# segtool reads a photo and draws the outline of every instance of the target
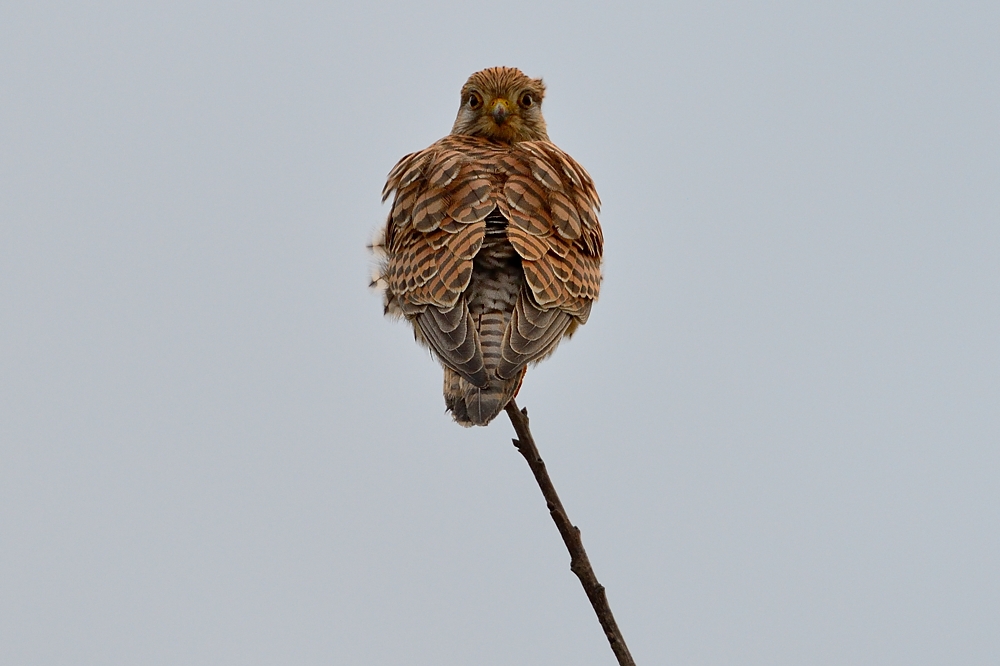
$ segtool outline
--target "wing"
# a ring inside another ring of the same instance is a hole
[[[396,192],[383,238],[388,257],[382,276],[387,285],[387,296],[414,325],[419,335],[447,365],[479,387],[488,383],[478,338],[463,293],[471,281],[473,259],[483,245],[487,215],[496,208],[508,220],[507,237],[522,259],[526,287],[519,296],[504,338],[499,376],[511,377],[526,364],[550,354],[562,336],[586,320],[599,291],[603,239],[597,218],[600,202],[590,176],[580,165],[550,142],[524,142],[511,146],[478,138],[452,135],[417,153],[406,156],[389,172],[382,200]]]
[[[522,259],[526,285],[519,297],[509,326],[506,332],[498,374],[503,377],[511,376],[527,363],[540,360],[552,352],[563,336],[572,333],[579,324],[585,323],[600,290],[603,237],[598,220],[600,201],[592,180],[586,170],[550,142],[523,142],[516,145],[515,157],[526,168],[510,176],[504,184],[504,199],[508,212],[508,238]]]
[[[471,280],[473,258],[482,246],[486,225],[484,219],[494,207],[494,179],[483,167],[489,154],[474,142],[452,140],[448,137],[424,150],[404,157],[389,174],[383,194],[383,201],[395,190],[395,197],[386,226],[384,243],[388,257],[383,275],[387,285],[387,299],[397,303],[402,313],[413,322],[419,338],[433,349],[443,362],[477,386],[485,386],[489,383],[477,334],[463,294]]]

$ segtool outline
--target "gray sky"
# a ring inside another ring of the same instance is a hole
[[[483,67],[506,64],[547,80],[546,115],[553,140],[590,169],[604,201],[605,283],[589,324],[528,376],[521,394],[541,449],[639,664],[992,664],[1000,662],[1000,16],[996,3],[671,3],[539,6],[515,2],[342,8],[334,3],[3,3],[0,20],[0,662],[7,664],[193,665],[298,664],[612,664],[614,660],[503,416],[487,429],[462,430],[444,414],[440,370],[403,324],[382,319],[365,245],[387,212],[378,199],[385,175],[401,155],[424,147],[450,130],[465,77]]]

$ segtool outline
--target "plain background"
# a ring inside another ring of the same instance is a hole
[[[470,4],[204,3],[2,3],[0,28],[0,662],[5,664],[184,665],[305,664],[611,664],[614,660],[503,416],[487,429],[464,430],[444,414],[440,370],[403,324],[383,319],[365,246],[386,215],[378,194],[395,160],[448,133],[466,76],[486,66],[513,65],[549,83],[544,107],[553,140],[591,170],[604,201],[605,282],[589,325],[528,376],[521,395],[540,447],[639,664],[995,664],[1000,662],[1000,15],[996,2],[665,3],[547,4],[515,2]]]

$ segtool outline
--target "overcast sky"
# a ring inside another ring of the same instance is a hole
[[[0,16],[0,663],[16,665],[603,665],[615,662],[503,415],[486,429],[461,429],[444,414],[440,369],[403,323],[383,319],[365,246],[388,212],[378,195],[395,160],[449,132],[466,76],[489,65],[514,65],[549,85],[544,107],[552,139],[589,169],[604,201],[605,282],[588,325],[528,376],[518,402],[528,407],[537,441],[639,665],[997,664],[1000,656],[1000,15],[997,2],[627,3],[547,5],[513,1],[498,4],[194,3],[3,3]]]

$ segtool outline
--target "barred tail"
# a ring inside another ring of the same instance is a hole
[[[489,381],[485,387],[477,387],[457,373],[446,367],[444,377],[444,394],[446,406],[457,423],[466,427],[474,425],[485,426],[500,412],[517,392],[524,374],[523,368],[507,379],[498,376],[496,371],[501,361],[501,348],[506,325],[504,313],[497,311],[483,313],[475,317],[484,364]]]
[[[455,421],[465,427],[476,426],[485,426],[497,416],[517,393],[526,370],[524,367],[511,379],[503,380],[494,375],[488,387],[484,388],[476,387],[450,368],[444,368],[444,395],[446,407],[452,414]]]

